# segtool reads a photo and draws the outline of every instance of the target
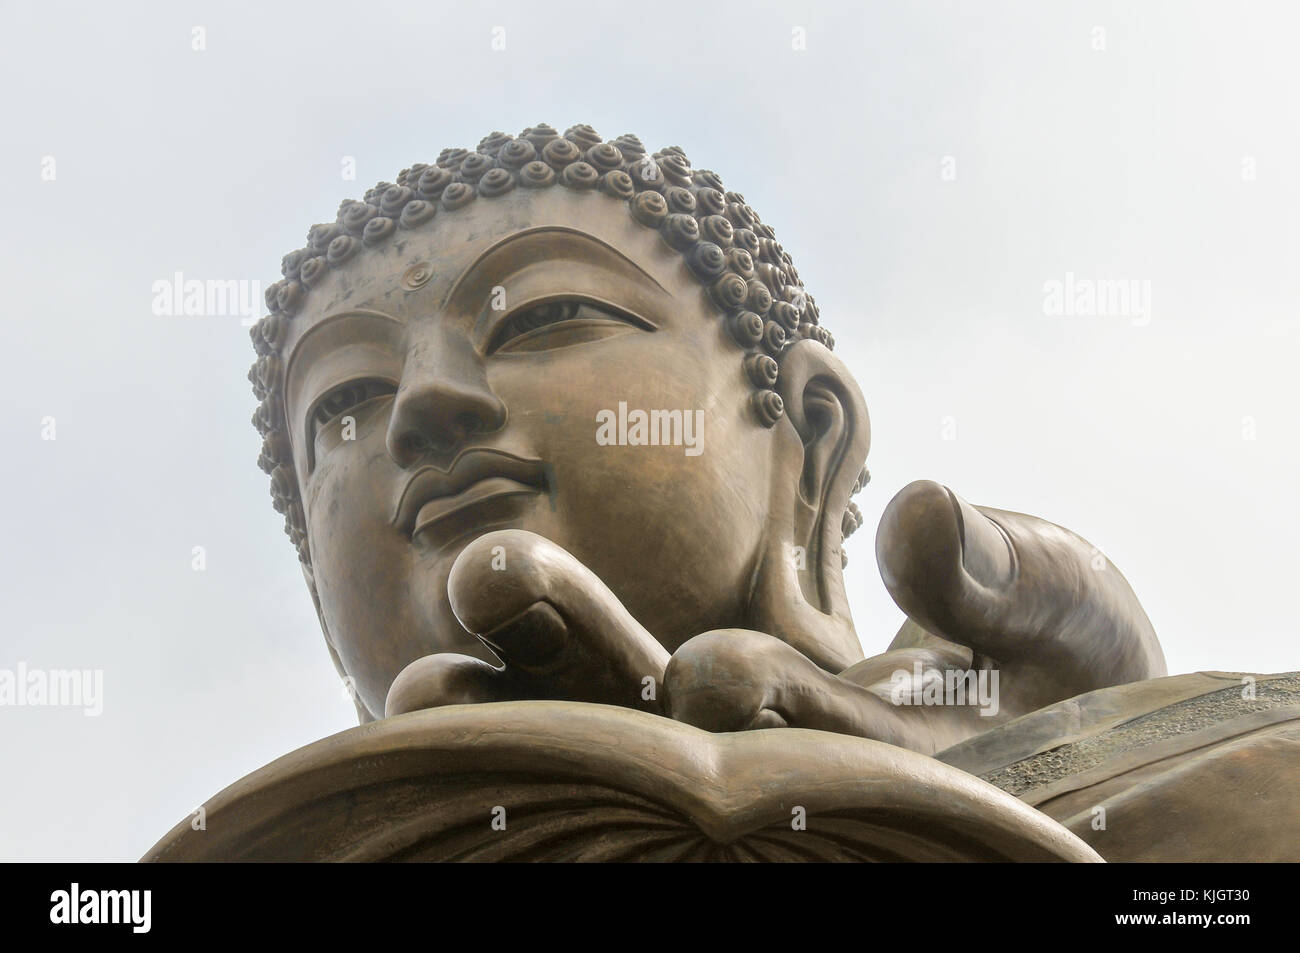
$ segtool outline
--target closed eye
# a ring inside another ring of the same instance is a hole
[[[564,347],[595,340],[636,329],[654,331],[654,327],[644,320],[606,303],[576,298],[561,298],[528,305],[515,311],[499,323],[489,339],[487,354],[537,351]]]

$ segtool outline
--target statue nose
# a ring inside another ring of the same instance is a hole
[[[471,438],[500,430],[506,422],[506,408],[489,386],[476,361],[472,367],[461,366],[462,373],[453,378],[442,374],[420,374],[416,380],[402,380],[397,392],[386,438],[388,453],[401,467],[409,467],[427,456],[450,458]]]

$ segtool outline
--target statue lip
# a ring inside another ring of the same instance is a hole
[[[407,535],[412,537],[432,524],[467,507],[490,499],[539,492],[545,489],[545,468],[540,460],[517,457],[502,451],[483,448],[473,448],[461,451],[446,471],[430,465],[416,471],[404,489],[391,522]]]

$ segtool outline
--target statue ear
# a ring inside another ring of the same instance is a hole
[[[773,527],[760,576],[755,622],[762,630],[783,639],[823,666],[836,672],[863,658],[860,645],[854,632],[843,582],[842,546],[844,515],[860,477],[870,444],[870,424],[864,397],[846,366],[821,343],[801,339],[783,352],[776,387],[785,407],[784,421],[779,421],[777,439],[787,444],[778,451],[778,465],[797,470],[797,483],[777,477],[784,491],[773,496]]]
[[[795,344],[783,355],[777,385],[788,418],[804,445],[804,460],[799,483],[800,502],[818,526],[796,527],[798,535],[811,531],[819,546],[839,551],[839,534],[842,515],[856,486],[869,449],[870,427],[865,400],[846,366],[823,345],[805,339]]]

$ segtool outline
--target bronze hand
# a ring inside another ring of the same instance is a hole
[[[595,574],[562,548],[536,534],[521,530],[500,530],[477,538],[457,557],[448,581],[448,594],[453,611],[466,630],[478,636],[505,663],[499,668],[477,659],[446,653],[423,657],[405,668],[391,686],[386,703],[386,715],[449,704],[519,699],[558,699],[613,704],[655,712],[660,711],[659,691],[669,654],[627,611]]]

